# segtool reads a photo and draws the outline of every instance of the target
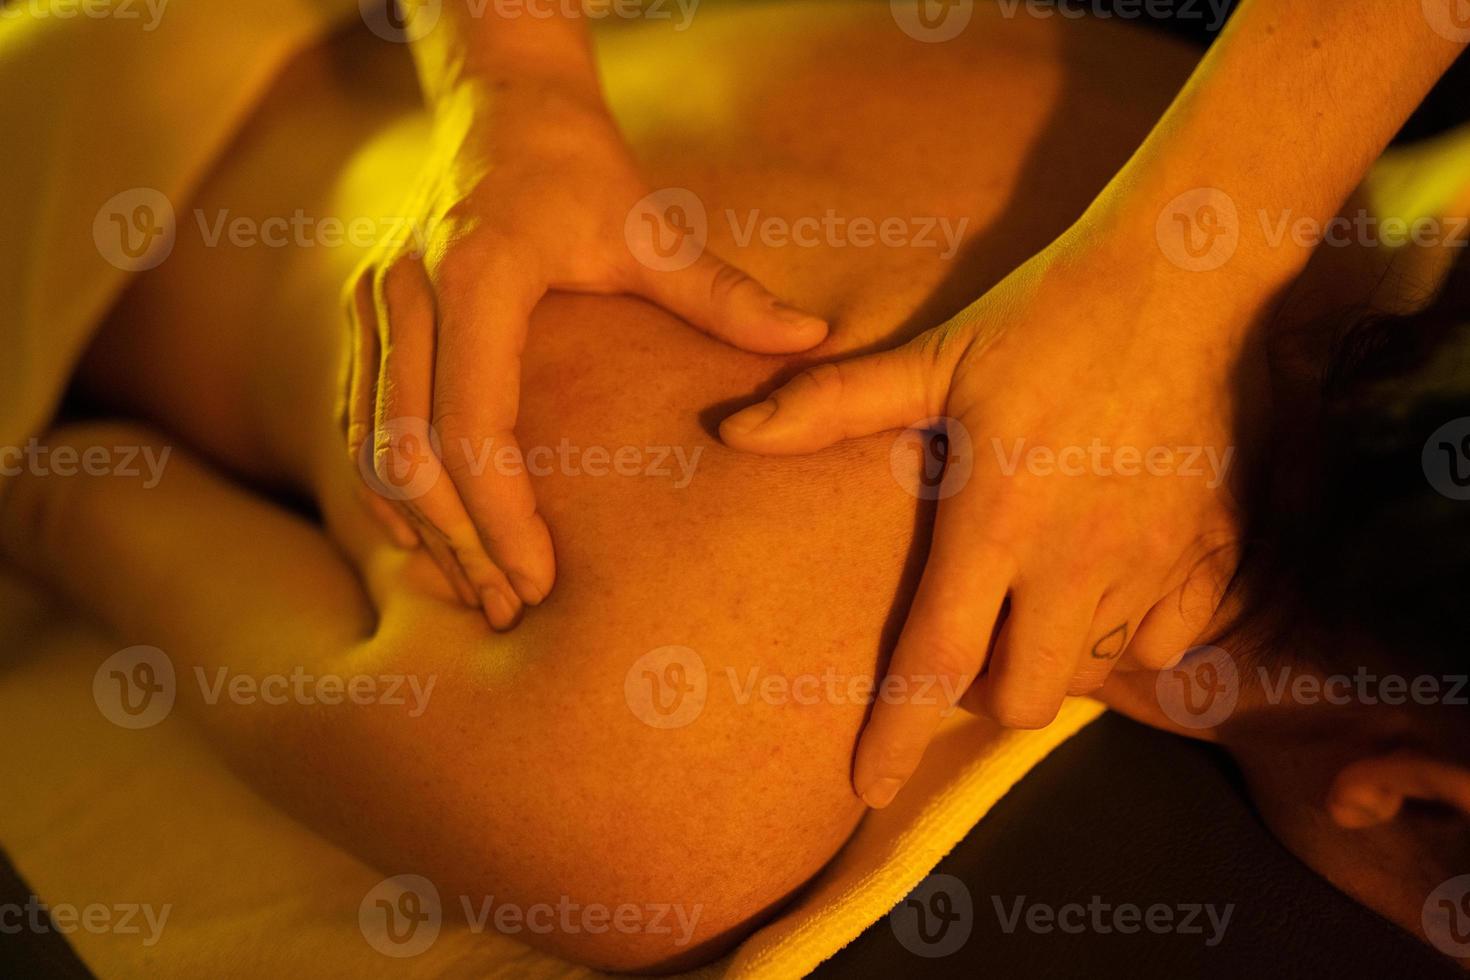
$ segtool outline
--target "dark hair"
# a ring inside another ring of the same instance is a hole
[[[1248,506],[1240,564],[1229,589],[1242,600],[1240,614],[1225,635],[1261,657],[1281,648],[1331,667],[1346,645],[1357,658],[1428,671],[1470,667],[1470,499],[1470,455],[1470,261],[1461,255],[1437,296],[1420,312],[1361,317],[1337,337],[1320,375],[1320,409],[1310,422],[1275,445],[1270,470]]]

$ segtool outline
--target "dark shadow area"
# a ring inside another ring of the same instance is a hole
[[[1278,842],[1257,815],[1228,756],[1216,748],[1153,730],[1110,713],[1071,739],[1022,780],[934,871],[960,879],[970,894],[971,933],[958,950],[944,957],[921,958],[903,944],[889,920],[881,920],[812,975],[827,980],[908,976],[1042,980],[1061,977],[1226,980],[1248,977],[1333,977],[1348,980],[1407,977],[1450,980],[1464,975],[1446,959],[1328,884]],[[1195,919],[1202,932],[1032,931],[1023,918],[1006,930],[1021,897],[1026,908],[1101,901],[1112,905],[1233,906],[1224,930],[1216,930],[1203,912]]]

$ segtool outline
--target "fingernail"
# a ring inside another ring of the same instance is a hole
[[[893,777],[885,777],[874,781],[862,792],[861,797],[868,806],[875,809],[885,808],[895,797],[902,784],[900,780]]]
[[[777,406],[774,400],[769,399],[758,404],[747,407],[724,420],[720,427],[723,432],[739,435],[747,435],[764,425],[776,412]]]
[[[497,588],[487,588],[481,593],[487,618],[492,628],[498,631],[508,630],[516,623],[520,608],[518,603]]]
[[[826,321],[802,310],[777,300],[773,305],[774,312],[778,319],[791,326],[803,329],[819,329],[825,332],[828,326]]]
[[[520,573],[511,572],[508,577],[512,587],[523,603],[533,606],[538,605],[545,597],[545,593],[528,578]]]

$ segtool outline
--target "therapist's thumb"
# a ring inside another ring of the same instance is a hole
[[[825,339],[829,330],[826,321],[780,300],[750,275],[705,251],[691,266],[673,271],[643,270],[640,292],[688,321],[692,326],[731,345],[751,352],[771,354],[792,353],[809,349]]]
[[[912,343],[894,350],[815,366],[804,371],[760,403],[746,408],[723,420],[719,435],[729,447],[742,451],[769,454],[799,454],[817,451],[842,440],[907,426],[942,413],[947,396],[947,375],[941,377],[924,346]]]

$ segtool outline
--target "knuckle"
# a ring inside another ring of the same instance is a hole
[[[1175,660],[1182,650],[1172,650],[1169,646],[1162,644],[1153,644],[1142,646],[1136,644],[1129,652],[1131,657],[1134,662],[1151,671],[1158,671],[1162,670]]]
[[[747,291],[755,285],[754,280],[740,269],[725,263],[721,262],[711,278],[709,289],[709,300],[715,304],[726,304],[733,300],[739,293]]]
[[[389,308],[395,308],[413,301],[421,294],[422,273],[417,259],[409,255],[405,254],[397,257],[384,267],[381,275],[380,288],[384,301]]]
[[[959,679],[966,678],[974,672],[977,658],[974,653],[966,644],[948,637],[939,636],[928,638],[923,644],[924,657],[918,673],[926,675],[931,674],[941,677]]]
[[[839,363],[828,362],[805,369],[787,386],[789,390],[809,395],[826,396],[837,396],[845,387],[844,371]]]
[[[997,723],[1006,728],[1026,730],[1038,730],[1046,727],[1055,719],[1060,706],[1031,697],[1006,696],[995,699],[990,713]]]
[[[1052,643],[1034,645],[1030,648],[1020,651],[1022,662],[1026,664],[1030,670],[1037,674],[1054,674],[1071,671],[1076,651],[1066,652]]]

